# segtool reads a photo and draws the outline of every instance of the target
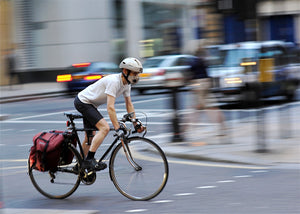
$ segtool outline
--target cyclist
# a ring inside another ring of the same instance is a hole
[[[124,135],[124,131],[117,120],[116,111],[114,106],[116,98],[123,94],[125,101],[127,113],[134,112],[134,107],[131,100],[130,93],[132,84],[136,84],[139,80],[139,74],[143,72],[143,67],[141,63],[138,59],[131,57],[123,59],[119,66],[123,71],[119,74],[114,74],[108,75],[87,87],[78,94],[74,101],[75,108],[84,116],[83,123],[84,121],[84,128],[97,128],[98,132],[95,134],[90,131],[86,131],[84,140],[82,144],[85,156],[86,156],[82,167],[91,170],[101,170],[107,167],[105,163],[97,161],[94,157],[97,150],[109,132],[110,128],[107,122],[102,115],[97,109],[101,104],[107,103],[107,110],[109,117],[116,132],[120,136]],[[87,144],[91,141],[90,145]],[[139,128],[143,130],[143,127]],[[133,118],[135,118],[134,114]]]

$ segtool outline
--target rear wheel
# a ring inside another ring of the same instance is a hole
[[[75,167],[76,163],[81,163],[81,157],[80,155],[73,145],[67,147],[67,149],[73,153],[74,155],[73,159],[71,163],[66,165],[59,164],[56,170],[51,170],[44,172],[35,169],[34,166],[32,168],[28,163],[28,173],[30,177],[31,181],[34,186],[40,193],[49,198],[54,199],[61,199],[65,198],[69,196],[77,189],[79,185],[81,180],[80,175],[75,169],[79,170],[80,168],[79,166]]]
[[[167,183],[169,171],[168,167],[168,163],[165,155],[159,146],[149,139],[137,137],[129,138],[124,150],[121,142],[113,152],[110,162],[110,176],[115,186],[121,194],[132,200],[148,200],[153,198],[161,192]]]

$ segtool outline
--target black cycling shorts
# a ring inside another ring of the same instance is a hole
[[[91,129],[96,128],[95,126],[103,117],[96,107],[95,107],[91,104],[86,104],[80,101],[80,100],[77,95],[74,101],[74,104],[75,108],[82,114],[84,118],[83,117],[84,128],[87,128]],[[91,132],[87,132],[88,135],[91,135]]]

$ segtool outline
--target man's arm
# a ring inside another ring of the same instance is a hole
[[[134,112],[132,113],[134,113],[133,118],[134,119],[136,119],[135,110],[130,97],[125,97],[126,108],[128,113]],[[145,130],[145,127],[141,124],[142,125],[137,128],[137,126],[136,128],[137,122],[133,122],[133,124],[137,132],[141,133],[142,132]]]
[[[125,97],[125,99],[126,109],[128,113],[132,113],[133,112],[134,113],[133,118],[135,119],[136,118],[135,114],[135,110],[131,100],[131,97]]]
[[[107,95],[107,111],[109,115],[111,121],[115,130],[119,129],[120,128],[116,113],[114,103],[115,105],[115,97],[111,96],[112,95]]]

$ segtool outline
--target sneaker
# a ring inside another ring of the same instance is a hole
[[[93,159],[84,160],[83,163],[82,168],[84,168],[90,170],[95,170],[97,171],[105,169],[108,166],[103,162],[98,162],[95,158]]]

